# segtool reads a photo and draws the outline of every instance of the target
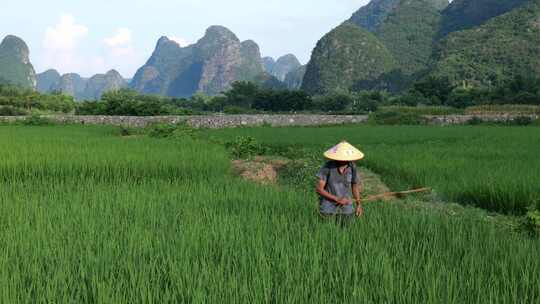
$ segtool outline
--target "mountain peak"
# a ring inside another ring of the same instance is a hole
[[[494,17],[501,15],[529,2],[529,0],[454,0],[442,12],[442,23],[440,33],[441,37],[455,31],[460,31],[481,25],[488,20]]]
[[[29,49],[26,43],[20,38],[13,35],[9,35],[4,38],[0,44],[0,52],[3,54],[9,54],[18,58],[26,64],[30,63],[29,62]]]
[[[376,31],[379,26],[386,18],[399,4],[401,0],[372,0],[366,5],[362,7],[353,14],[349,21],[372,32]]]
[[[8,46],[16,47],[24,50],[28,51],[28,48],[25,42],[20,38],[16,36],[12,35],[7,35],[2,41],[0,44],[0,45],[5,47]]]
[[[252,40],[246,40],[241,43],[241,46],[242,52],[248,56],[254,56],[259,58],[261,57],[260,53],[260,49],[258,44],[254,41]]]
[[[159,38],[156,44],[155,50],[160,50],[164,48],[175,48],[173,49],[181,48],[181,46],[175,41],[170,39],[166,36],[163,36]]]
[[[226,27],[218,25],[213,25],[208,28],[203,39],[207,38],[208,39],[222,39],[233,40],[239,42],[241,42],[240,41],[234,33]]]
[[[157,43],[158,47],[160,45],[165,44],[171,41],[167,36],[162,36],[158,39]]]
[[[127,87],[127,83],[121,76],[118,71],[112,69],[104,74],[97,74],[91,77],[87,82],[83,94],[84,99],[96,100],[100,98],[103,93],[110,91],[114,91],[123,88]]]
[[[287,74],[293,71],[298,69],[301,65],[296,56],[292,54],[287,54],[280,57],[274,62],[272,57],[266,60],[268,61],[263,61],[263,65],[265,65],[265,70],[280,81],[284,81]]]
[[[37,90],[40,92],[44,93],[49,92],[52,88],[54,86],[59,82],[61,77],[58,71],[54,69],[49,69],[37,75],[36,74],[37,84]]]
[[[105,73],[107,74],[104,75],[111,77],[111,76],[115,77],[119,77],[122,78],[121,74],[116,70],[114,69],[112,69]]]
[[[58,78],[61,76],[57,70],[55,69],[49,69],[37,75],[45,75],[58,76]]]
[[[9,35],[4,38],[0,44],[0,78],[4,79],[13,84],[35,89],[36,87],[36,75],[29,58],[29,49],[26,43],[21,38],[11,35]]]
[[[409,5],[414,1],[418,2],[422,2],[439,10],[445,9],[449,4],[449,0],[410,0],[406,1],[400,0],[372,0],[353,14],[349,21],[372,32],[377,31],[379,27],[394,10],[402,4]]]
[[[210,95],[217,94],[229,88],[234,81],[256,81],[263,72],[259,46],[252,40],[240,41],[234,33],[225,27],[215,25],[209,27],[202,38],[192,45],[182,48],[177,45],[173,45],[168,38],[161,38],[158,47],[144,66],[139,69],[133,78],[130,85],[135,90],[148,94],[159,94],[177,97],[184,97],[191,96],[198,91]]]
[[[263,57],[262,60],[263,65],[265,72],[270,73],[271,73],[272,70],[275,64],[275,60],[273,57],[267,56],[268,57]]]
[[[295,65],[300,66],[301,65],[299,61],[295,55],[293,54],[286,54],[286,55],[279,57],[276,63],[282,62],[286,62],[291,63]]]

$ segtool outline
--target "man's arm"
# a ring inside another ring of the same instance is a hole
[[[361,193],[361,184],[357,183],[353,183],[352,186],[352,192],[354,199],[357,204],[356,211],[356,215],[360,217],[361,216],[362,216],[364,212],[361,200],[360,191]]]
[[[352,203],[349,199],[345,198],[339,198],[333,195],[327,191],[325,189],[326,185],[326,181],[322,179],[320,179],[317,183],[316,187],[316,191],[317,193],[330,201],[336,202],[338,204],[343,205],[347,205]]]

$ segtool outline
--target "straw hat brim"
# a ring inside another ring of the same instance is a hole
[[[341,161],[356,161],[360,160],[364,158],[364,153],[359,150],[347,142],[344,141],[333,147],[324,153],[325,158],[330,160]]]
[[[357,161],[362,159],[366,156],[362,153],[354,156],[341,156],[331,155],[328,153],[324,153],[324,156],[326,159],[338,161]]]

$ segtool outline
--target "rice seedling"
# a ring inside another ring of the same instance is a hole
[[[321,152],[343,139],[347,140],[363,149],[367,156],[363,162],[365,166],[382,175],[383,179],[394,188],[399,189],[424,186],[433,187],[444,199],[468,204],[503,213],[523,214],[530,205],[540,207],[540,159],[536,156],[540,150],[540,134],[537,127],[469,126],[436,127],[420,126],[368,126],[364,125],[312,128],[249,128],[220,130],[207,132],[206,136],[227,140],[236,136],[251,136],[277,153],[321,155]]]
[[[540,297],[540,262],[537,256],[540,245],[538,241],[506,230],[472,212],[459,216],[409,209],[390,204],[368,205],[366,211],[368,216],[344,230],[334,225],[321,223],[313,212],[314,194],[302,191],[286,191],[245,182],[230,173],[229,156],[222,146],[189,139],[157,139],[145,137],[121,138],[113,127],[67,126],[0,126],[0,303],[98,303],[243,302],[264,303],[342,302],[346,303],[385,302],[413,303],[436,302],[458,303],[469,302],[533,302]]]

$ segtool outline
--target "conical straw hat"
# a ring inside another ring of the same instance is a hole
[[[329,150],[324,153],[324,155],[327,159],[341,161],[356,161],[364,158],[364,154],[359,150],[347,142],[343,140],[342,142],[333,147]]]

